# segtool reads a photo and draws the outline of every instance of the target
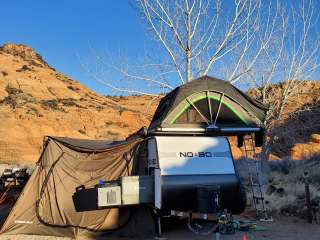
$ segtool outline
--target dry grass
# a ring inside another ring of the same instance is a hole
[[[306,211],[305,184],[304,173],[308,171],[309,175],[311,200],[311,202],[313,209],[314,220],[320,223],[320,155],[316,155],[311,158],[299,161],[293,161],[288,159],[279,161],[270,161],[267,165],[263,167],[264,179],[264,185],[263,189],[266,193],[266,202],[269,209],[273,212],[288,216],[296,216],[306,218]],[[247,181],[247,172],[245,162],[244,160],[239,160],[236,164],[243,182]],[[248,193],[250,197],[250,190]]]
[[[309,173],[311,204],[313,208],[315,220],[320,221],[320,156],[318,155],[309,159],[298,161],[283,160],[276,162],[269,163],[270,171],[268,185],[267,189],[266,189],[268,205],[272,210],[279,212],[283,214],[302,217],[306,217],[306,211],[305,184],[304,173],[307,172]]]

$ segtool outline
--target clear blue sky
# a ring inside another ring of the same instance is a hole
[[[148,40],[136,10],[132,5],[132,1],[126,0],[117,1],[99,0],[90,1],[86,0],[33,0],[29,1],[25,0],[1,0],[0,27],[0,45],[10,42],[29,45],[42,55],[47,62],[53,67],[99,92],[104,92],[104,88],[96,82],[90,79],[81,66],[79,57],[87,59],[93,54],[90,49],[93,45],[94,49],[116,51],[120,49],[131,57],[143,50],[144,46]]]
[[[142,20],[138,17],[138,11],[133,7],[134,0],[40,0],[2,0],[0,5],[1,9],[0,14],[0,45],[8,42],[25,44],[30,46],[43,56],[48,63],[59,71],[77,80],[96,91],[106,94],[113,94],[114,92],[90,78],[81,65],[82,61],[87,64],[95,65],[95,58],[91,48],[103,54],[109,52],[115,55],[120,51],[132,61],[140,57],[145,55],[145,49],[152,49],[153,53],[158,51],[154,43],[147,34]],[[109,75],[108,79],[116,79],[116,77]]]

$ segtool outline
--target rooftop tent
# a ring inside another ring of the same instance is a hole
[[[267,108],[261,103],[251,98],[228,82],[207,76],[204,76],[176,88],[161,100],[149,127],[149,131],[156,131],[165,128],[190,128],[214,126],[217,127],[258,127],[262,126],[265,116]]]
[[[1,234],[9,235],[16,234],[46,235],[75,238],[81,236],[98,236],[106,234],[112,239],[111,234],[130,236],[137,233],[153,235],[153,229],[145,222],[152,221],[152,217],[148,211],[139,207],[132,209],[125,208],[97,209],[97,191],[95,187],[99,179],[110,180],[123,176],[139,174],[136,170],[135,159],[140,144],[144,137],[137,134],[126,141],[113,142],[93,140],[85,140],[55,137],[47,137],[44,143],[42,153],[32,175],[1,229]]]

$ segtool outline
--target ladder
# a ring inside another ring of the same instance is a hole
[[[264,193],[262,189],[261,168],[261,162],[257,156],[255,142],[254,137],[254,133],[246,135],[243,139],[243,143],[245,154],[248,171],[249,180],[248,185],[252,194],[252,201],[254,209],[255,209],[257,218],[260,218],[261,221],[273,221],[269,217],[266,209]]]

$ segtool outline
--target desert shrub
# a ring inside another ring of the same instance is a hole
[[[107,121],[106,123],[105,121],[105,126],[108,127],[112,126],[112,125],[114,126],[118,126],[122,128],[126,128],[131,126],[130,125],[124,122]]]
[[[113,125],[113,122],[112,121],[108,121],[106,122],[105,123],[106,128],[107,127]]]
[[[105,108],[103,106],[99,105],[97,106],[96,107],[97,112],[98,111],[101,111]]]
[[[96,139],[105,139],[113,141],[117,141],[121,139],[122,139],[121,134],[117,132],[110,130],[101,130],[100,132],[99,130],[95,136]]]
[[[67,88],[73,91],[76,91],[81,90],[77,87],[71,86],[67,86]]]
[[[108,130],[107,133],[107,135],[116,136],[120,135],[119,134],[119,133]]]
[[[12,87],[9,85],[7,85],[5,89],[8,94],[11,95],[15,95],[21,93],[22,93],[24,92],[20,89]]]
[[[84,109],[87,109],[87,107],[83,106],[78,104],[76,99],[72,98],[66,98],[64,99],[58,99],[57,102],[63,104],[61,105],[70,107],[72,106]],[[63,111],[63,109],[59,109],[62,111]],[[80,101],[83,101],[81,98]]]
[[[58,100],[54,99],[50,99],[52,100],[43,100],[42,99],[41,104],[44,106],[49,108],[53,110],[60,110],[59,105],[59,104]]]
[[[307,171],[309,174],[311,201],[314,205],[320,206],[320,162],[319,155],[315,155],[307,159],[299,161],[286,160],[270,162],[269,165],[270,166],[269,181],[265,187],[266,193],[266,198],[269,208],[279,213],[286,215],[292,215],[301,217],[305,217],[306,212],[305,203],[306,205],[305,188],[305,180],[303,175]]]
[[[25,105],[27,103],[32,103],[37,102],[35,98],[31,95],[30,94],[26,94],[21,90],[7,85],[5,89],[9,95],[7,96],[3,99],[0,102],[1,105],[8,105],[12,108],[15,109],[16,107]]]
[[[0,100],[0,105],[8,105],[12,108],[14,109],[16,108],[18,104],[16,100],[16,98],[15,98],[11,95],[7,96],[4,99]]]
[[[269,166],[270,170],[274,172],[278,172],[284,174],[288,174],[290,173],[290,169],[292,169],[292,168],[295,164],[296,163],[291,160],[287,159],[283,159],[285,160],[277,161],[271,161],[269,162]]]
[[[86,93],[85,96],[87,98],[94,100],[95,98],[90,95],[91,94]]]
[[[75,99],[71,98],[66,98],[68,99],[58,99],[57,101],[61,103],[65,106],[77,106],[76,101],[75,103]]]
[[[110,97],[113,101],[118,102],[121,100],[117,97]]]
[[[119,108],[119,113],[121,116],[123,112],[129,109],[126,108],[121,106]]]
[[[312,183],[316,185],[320,188],[320,172],[316,173],[311,174],[310,178],[312,179]]]
[[[313,155],[307,159],[307,160],[316,164],[320,162],[320,154],[315,154]]]
[[[23,65],[22,67],[16,70],[16,72],[32,71],[32,69],[26,65]]]
[[[26,112],[26,114],[35,115],[35,116],[39,116],[39,112],[38,109],[37,109],[33,107],[29,107]]]
[[[86,131],[82,129],[79,129],[78,132],[84,135],[86,135]]]
[[[1,71],[1,73],[3,76],[7,76],[9,74],[5,71]]]

